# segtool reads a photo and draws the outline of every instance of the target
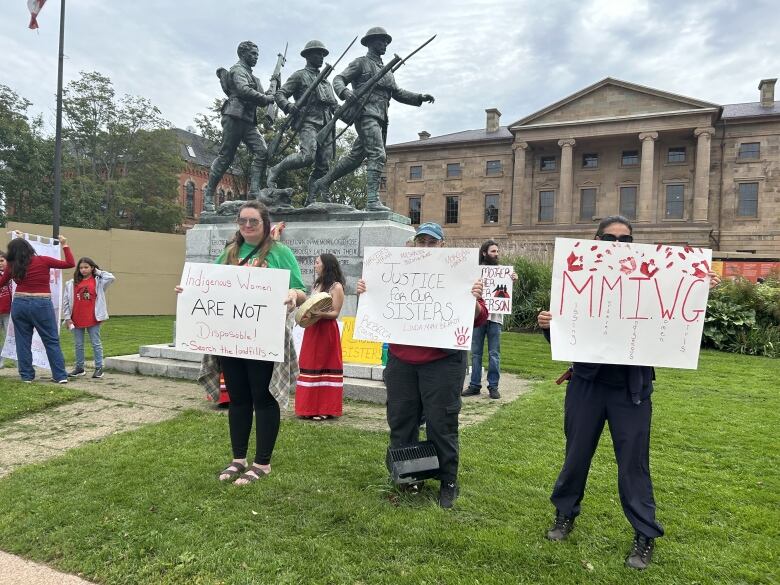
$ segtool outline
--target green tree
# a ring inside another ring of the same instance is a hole
[[[98,72],[81,72],[80,78],[69,83],[65,89],[63,98],[64,126],[63,134],[70,156],[68,162],[67,199],[63,197],[63,224],[67,216],[70,225],[80,226],[86,221],[86,227],[120,227],[167,232],[172,231],[182,222],[183,212],[178,204],[178,186],[176,176],[184,166],[178,155],[178,146],[158,108],[144,97],[126,95],[117,99],[111,80]]]
[[[27,111],[32,103],[20,96],[7,86],[0,84],[0,196],[2,200],[0,207],[1,220],[10,219],[29,222],[50,222],[51,215],[53,186],[49,178],[52,174],[54,148],[53,141],[46,139],[42,134],[43,123],[41,117],[28,118]]]

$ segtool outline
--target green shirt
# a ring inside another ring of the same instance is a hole
[[[296,259],[290,248],[276,241],[270,249],[265,260],[268,268],[286,269],[290,271],[290,281],[289,288],[299,289],[305,292],[306,288],[303,282],[301,272]],[[242,245],[239,251],[239,259],[244,259],[256,246],[245,242]],[[224,264],[227,256],[226,250],[219,255],[215,262],[217,264]],[[248,266],[257,266],[257,257],[253,254],[245,265]]]

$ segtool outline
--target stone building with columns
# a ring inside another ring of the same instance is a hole
[[[387,146],[386,201],[396,212],[409,216],[413,222],[436,221],[443,225],[451,243],[468,246],[493,237],[508,252],[548,254],[555,236],[592,238],[599,219],[619,213],[633,220],[638,241],[705,246],[715,250],[752,252],[758,257],[780,257],[780,101],[774,101],[774,78],[760,81],[760,101],[742,104],[720,105],[610,78],[605,79],[507,126],[500,126],[500,111],[488,108],[485,128],[435,137],[421,131],[419,140]]]

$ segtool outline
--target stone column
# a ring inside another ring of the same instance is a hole
[[[528,142],[515,142],[512,146],[514,157],[514,168],[512,181],[512,199],[510,203],[510,225],[523,224],[529,224],[530,216],[525,212],[526,206],[526,200],[529,195],[526,192],[525,167],[526,169],[526,153],[529,147]]]
[[[694,134],[697,138],[697,143],[695,167],[694,199],[693,204],[693,221],[704,222],[708,221],[709,185],[710,157],[711,149],[711,139],[715,132],[714,127],[703,127],[694,129]]]
[[[558,199],[556,203],[557,214],[555,223],[560,224],[569,225],[573,222],[571,216],[572,206],[573,172],[573,148],[576,143],[575,139],[563,139],[558,141],[558,144],[561,148],[561,163]]]
[[[658,132],[645,132],[638,135],[642,145],[641,154],[640,180],[637,207],[637,222],[652,222],[656,219],[653,207],[655,202],[653,194],[654,176],[654,144],[658,136]]]

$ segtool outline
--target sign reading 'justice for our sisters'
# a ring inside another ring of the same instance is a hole
[[[390,248],[366,247],[364,251],[363,277],[367,290],[359,299],[354,334],[355,339],[450,349],[470,349],[475,309],[475,300],[470,291],[480,274],[476,249],[414,248]]]
[[[708,273],[712,263],[710,250],[699,248],[556,238],[551,299],[551,335],[553,360],[652,366],[693,369],[697,366],[709,289]]]
[[[261,269],[238,266],[214,264],[185,263],[180,285],[183,289],[177,300],[176,333],[176,348],[182,350],[224,356],[280,362],[284,360],[284,344],[286,309],[284,302],[289,289],[290,272],[286,270],[266,268]]]

